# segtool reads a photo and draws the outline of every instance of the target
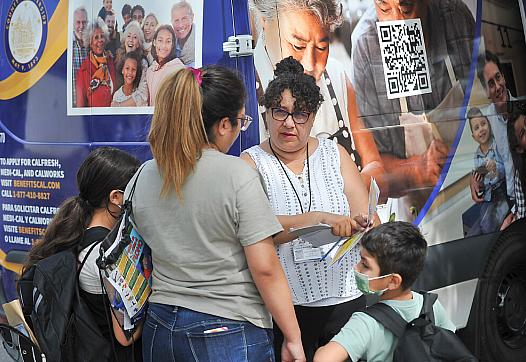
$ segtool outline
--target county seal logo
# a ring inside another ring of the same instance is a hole
[[[4,41],[7,58],[10,65],[15,71],[24,73],[30,71],[40,60],[46,44],[48,25],[48,18],[44,2],[44,0],[13,0],[9,8],[5,25],[5,37]]]

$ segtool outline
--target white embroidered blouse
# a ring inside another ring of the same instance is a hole
[[[303,172],[298,176],[283,165],[289,177],[290,183],[285,174],[282,167],[276,157],[266,152],[258,144],[245,151],[254,160],[257,169],[262,176],[273,211],[277,215],[296,215],[301,213],[301,207],[294,191],[294,188],[302,202],[303,210],[307,211],[309,207],[309,194],[308,177],[311,177],[311,186],[312,198],[311,211],[321,211],[344,215],[350,215],[350,209],[348,201],[344,193],[344,181],[340,171],[340,155],[336,144],[332,141],[324,139],[319,139],[319,144],[317,148],[309,158],[310,175],[307,174],[307,165],[305,161]],[[310,245],[300,239],[296,239],[291,242],[279,245],[277,251],[291,290],[293,302],[297,305],[318,306],[339,304],[362,296],[355,286],[353,268],[359,261],[359,246],[355,247],[337,264],[330,266],[330,257],[323,261],[312,261],[296,263],[293,258],[293,246],[304,244]],[[333,244],[321,246],[323,255],[331,248]]]

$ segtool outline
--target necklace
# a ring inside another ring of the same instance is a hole
[[[269,145],[272,152],[274,156],[278,161],[284,173],[292,188],[299,203],[300,208],[303,215],[304,211],[303,206],[300,198],[289,176],[288,175],[282,162],[272,147],[271,141],[269,138]],[[310,212],[311,209],[312,199],[311,181],[310,174],[309,156],[308,145],[307,141],[306,150],[307,172],[308,183],[309,191],[309,206],[307,212]]]

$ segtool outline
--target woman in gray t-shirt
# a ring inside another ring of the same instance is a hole
[[[126,194],[138,176],[133,200],[135,220],[140,233],[152,250],[153,266],[153,291],[143,333],[143,355],[145,361],[172,360],[264,361],[273,360],[271,315],[285,335],[282,356],[284,360],[305,360],[289,288],[275,251],[272,236],[283,230],[270,208],[256,171],[237,158],[225,154],[243,129],[249,126],[250,118],[244,115],[245,92],[243,82],[231,71],[225,68],[213,66],[201,70],[190,68],[178,70],[168,77],[158,92],[149,137],[154,159],[146,162],[140,173],[129,182]]]

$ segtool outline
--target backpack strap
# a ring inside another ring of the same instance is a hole
[[[420,317],[430,321],[434,324],[435,324],[435,322],[433,306],[439,296],[435,293],[431,293],[423,291],[422,291],[417,292],[423,295],[423,303],[422,308],[420,313]]]
[[[138,180],[140,174],[144,168],[145,166],[145,162],[139,169],[136,176],[133,184],[127,199],[126,198],[126,202],[128,202],[132,200]]]
[[[373,305],[366,308],[363,312],[373,318],[387,329],[393,333],[396,337],[401,338],[405,331],[407,325],[407,321],[400,316],[395,310],[388,305],[383,303],[377,303]]]
[[[83,267],[89,256],[95,247],[100,244],[103,240],[99,240],[91,245],[87,253],[83,259],[77,271],[77,279],[80,275],[80,273]]]

